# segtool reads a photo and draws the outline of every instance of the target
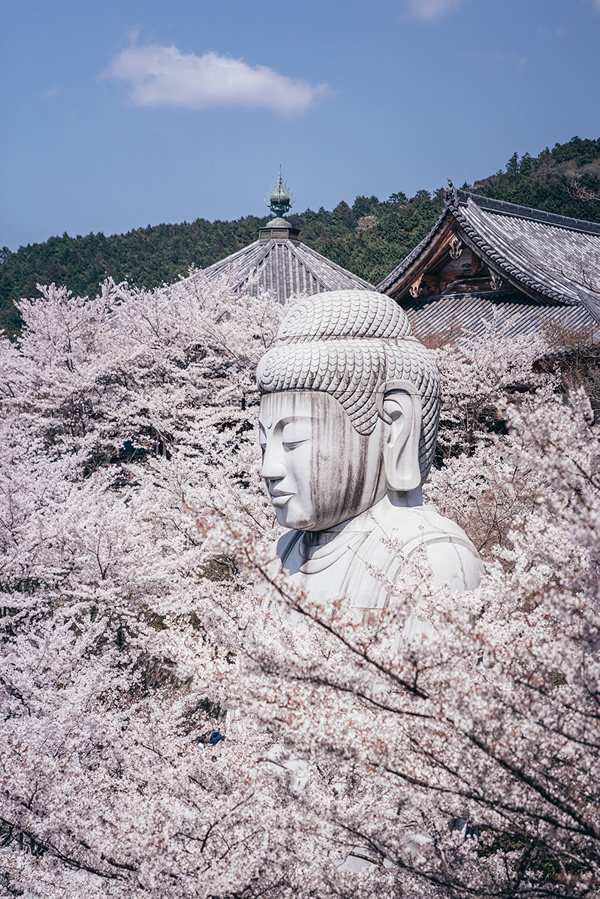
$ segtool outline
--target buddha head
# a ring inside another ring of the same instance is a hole
[[[296,530],[323,531],[350,520],[378,503],[387,494],[413,498],[413,503],[420,503],[420,487],[430,468],[435,447],[440,406],[438,370],[430,353],[412,336],[406,315],[392,299],[375,291],[343,290],[316,294],[295,305],[282,323],[274,346],[261,358],[256,376],[261,397],[259,425],[263,458],[262,473],[280,524]]]

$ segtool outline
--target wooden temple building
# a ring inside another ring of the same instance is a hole
[[[268,207],[275,217],[259,230],[258,240],[205,269],[205,273],[209,278],[227,273],[233,280],[234,290],[254,295],[263,292],[271,292],[282,304],[297,294],[311,294],[340,289],[375,289],[372,285],[313,250],[299,240],[299,232],[284,217],[294,202],[280,172],[278,180],[268,200]]]
[[[587,329],[597,337],[600,333],[600,224],[566,217],[488,198],[457,189],[450,184],[442,214],[429,233],[415,248],[376,288],[398,301],[408,314],[415,335],[420,338],[452,339],[466,332],[480,334],[496,312],[500,312],[509,334],[539,331],[552,326],[569,331]]]
[[[295,295],[342,289],[376,289],[391,296],[405,309],[416,337],[441,341],[459,338],[463,334],[481,334],[489,321],[499,314],[508,334],[540,332],[553,327],[558,331],[588,331],[596,340],[600,339],[600,225],[484,197],[449,186],[442,214],[429,233],[376,288],[302,243],[298,232],[285,217],[294,202],[281,173],[266,203],[275,217],[259,230],[258,240],[205,269],[208,278],[227,274],[235,290],[253,295],[270,291],[282,304]]]

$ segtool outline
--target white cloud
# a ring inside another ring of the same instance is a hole
[[[243,61],[209,52],[201,56],[181,53],[175,46],[152,45],[145,47],[131,47],[118,55],[112,62],[107,74],[128,84],[130,88],[130,99],[135,105],[146,106],[170,105],[198,109],[213,105],[228,105],[265,107],[284,114],[294,114],[304,112],[320,97],[331,92],[326,84],[314,85],[284,76],[265,66],[250,66]]]
[[[441,16],[458,8],[461,4],[462,0],[409,0],[409,8],[412,13],[425,21],[433,21]],[[595,1],[600,3],[600,0]]]
[[[600,12],[600,0],[592,0],[594,8],[596,9],[596,11]]]

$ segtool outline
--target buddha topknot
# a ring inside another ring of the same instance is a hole
[[[397,303],[387,296],[374,291],[340,290],[313,295],[292,308],[280,327],[275,345],[262,357],[257,370],[258,387],[261,394],[295,390],[325,391],[342,405],[356,431],[363,435],[370,435],[376,426],[378,415],[378,398],[388,381],[402,380],[410,383],[422,398],[422,420],[419,447],[419,466],[423,479],[431,466],[437,433],[440,404],[439,376],[436,364],[431,354],[412,334],[407,317]]]

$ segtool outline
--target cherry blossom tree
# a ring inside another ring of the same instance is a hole
[[[340,602],[322,610],[281,588],[285,603],[308,622],[302,635],[281,620],[264,622],[270,638],[260,635],[246,650],[253,675],[249,679],[254,711],[296,768],[296,759],[307,760],[309,786],[299,793],[316,840],[322,839],[324,816],[329,826],[328,844],[336,847],[338,862],[352,855],[372,862],[355,880],[336,869],[328,890],[346,895],[476,895],[584,895],[597,888],[600,864],[598,682],[598,527],[600,523],[599,449],[582,401],[574,407],[533,401],[531,410],[511,412],[511,440],[504,440],[503,465],[536,473],[531,488],[534,510],[516,511],[507,542],[489,557],[484,585],[475,593],[450,596],[428,586],[422,572],[407,572],[406,584],[396,585],[398,606],[385,617],[356,622]],[[412,608],[440,634],[394,652],[394,642]],[[285,630],[284,646],[275,638]]]
[[[430,586],[423,559],[408,565],[393,608],[358,621],[339,596],[323,609],[278,581],[281,605],[298,613],[305,625],[293,627],[284,612],[263,612],[259,595],[275,523],[258,479],[253,368],[278,329],[282,309],[268,297],[247,298],[195,271],[188,280],[147,293],[107,281],[96,298],[76,298],[53,286],[19,307],[26,326],[18,342],[0,341],[2,367],[0,437],[0,587],[2,594],[0,880],[7,895],[217,897],[590,895],[600,887],[598,540],[600,521],[600,456],[598,429],[583,391],[564,393],[557,375],[532,374],[532,365],[545,351],[541,341],[511,341],[496,322],[484,337],[438,351],[445,396],[438,465],[429,482],[428,500],[465,526],[486,560],[486,577],[478,592],[456,596]],[[412,611],[431,622],[436,636],[399,644],[403,623]]]
[[[236,645],[219,624],[224,607],[236,618],[244,615],[244,601],[231,602],[232,593],[244,597],[230,569],[198,526],[198,513],[233,506],[240,521],[246,508],[255,529],[265,528],[264,498],[248,502],[257,478],[245,401],[252,402],[252,367],[277,328],[280,308],[267,298],[254,302],[234,295],[226,283],[208,285],[198,272],[187,283],[146,294],[107,281],[99,297],[85,301],[51,286],[41,299],[20,304],[26,328],[17,346],[2,340],[3,366],[1,572],[4,646],[2,752],[2,815],[8,891],[37,890],[39,895],[125,895],[143,888],[169,895],[198,895],[205,875],[205,895],[265,885],[276,875],[267,858],[280,834],[256,827],[269,800],[269,786],[259,794],[251,775],[256,748],[241,739],[224,749],[220,739],[226,683]],[[248,863],[246,843],[253,834],[253,863]]]

